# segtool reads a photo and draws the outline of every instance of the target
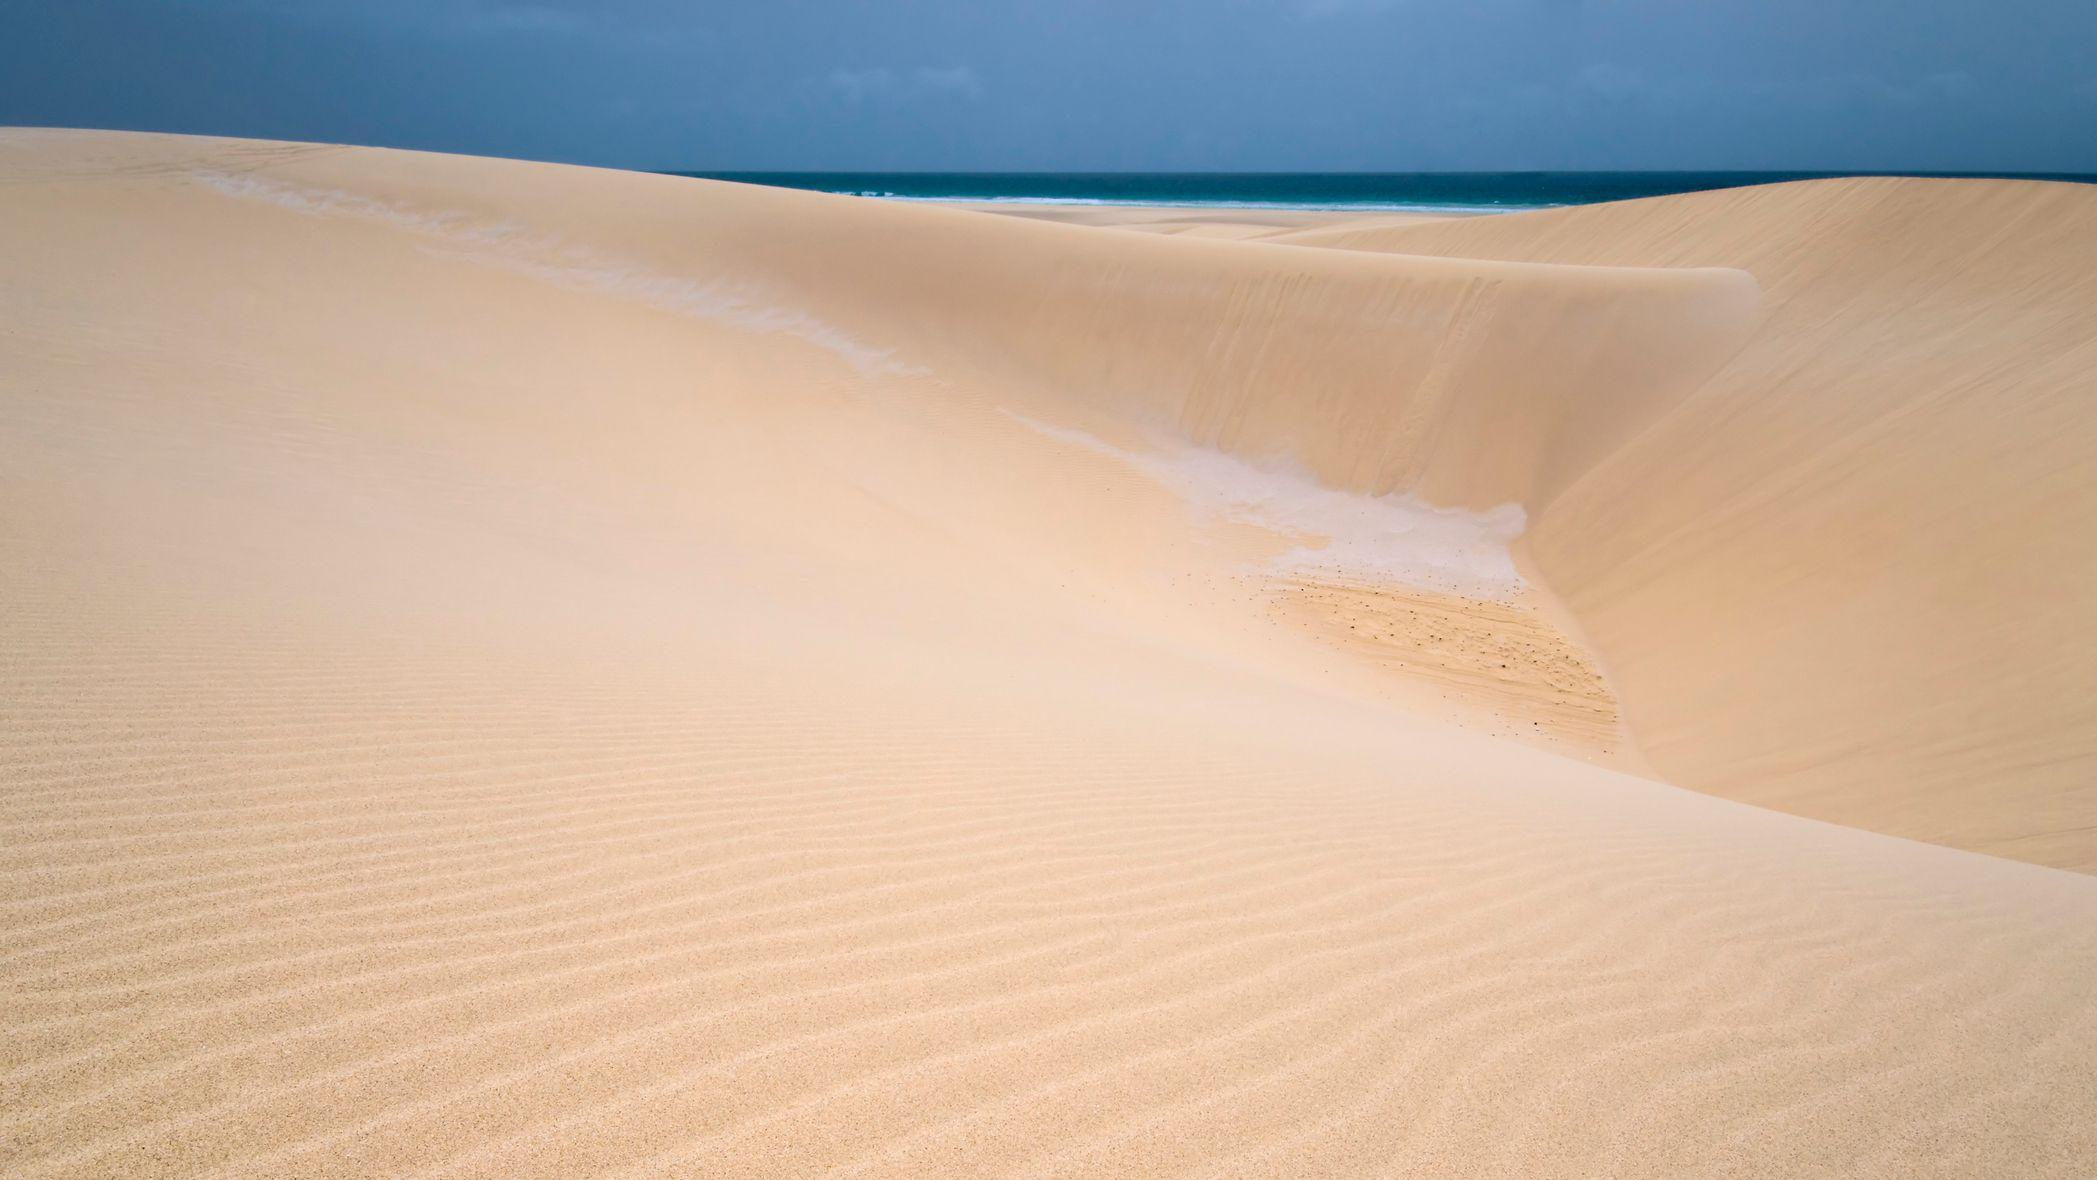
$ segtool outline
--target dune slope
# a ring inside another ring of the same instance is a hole
[[[1641,726],[1642,665],[1555,544],[1559,518],[1741,363],[1785,288],[1757,267],[1413,257],[1131,233],[648,176],[388,151],[80,132],[0,133],[0,565],[6,572],[0,695],[0,1171],[10,1176],[2086,1175],[2097,1162],[2097,879],[1754,808],[1609,769],[1605,671]],[[1601,670],[1505,549],[1520,536],[1592,634]]]
[[[1744,348],[1705,384],[1538,517],[1528,541],[1535,565],[1572,610],[1612,676],[1644,753],[1668,780],[1746,801],[1905,836],[2088,871],[2097,866],[2097,629],[2089,621],[2097,558],[2097,188],[2069,184],[1870,179],[1810,182],[1433,225],[1302,230],[1274,240],[1425,255],[1608,265],[1738,267],[1756,276],[1764,293],[1764,319]]]

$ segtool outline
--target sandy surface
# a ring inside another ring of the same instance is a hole
[[[1045,202],[1001,201],[997,202],[955,202],[953,206],[981,212],[1068,224],[1127,229],[1153,233],[1249,240],[1313,230],[1381,230],[1428,223],[1465,214],[1364,213],[1359,212],[1198,206],[1054,204]]]
[[[2097,878],[2097,829],[2090,783],[2097,424],[2089,409],[2097,192],[1968,181],[1821,183],[1451,222],[1273,225],[1255,242],[486,159],[173,137],[0,132],[0,988],[0,1174],[47,1176],[2090,1175],[2097,1155]]]
[[[1642,749],[1673,783],[1828,820],[2048,864],[2097,871],[2097,479],[2097,189],[2087,185],[1870,179],[1793,184],[1419,227],[1329,226],[1276,239],[1368,250],[1600,265],[1743,267],[1763,288],[1759,327],[1727,364],[1535,518],[1525,543],[1543,580],[1565,601],[1618,689]]]

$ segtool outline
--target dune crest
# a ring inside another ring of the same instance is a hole
[[[1395,228],[1270,226],[1272,238],[1156,234],[607,171],[402,152],[100,132],[0,132],[0,628],[0,1172],[12,1177],[975,1175],[2087,1175],[2097,1163],[2097,877],[1883,835],[1879,829],[2079,865],[2089,840],[1986,829],[2080,809],[2087,546],[2086,280],[2036,261],[2082,259],[2087,194],[2025,188],[1834,187]],[[1847,828],[1639,778],[1639,755],[1690,785],[1856,822]],[[1925,229],[1988,226],[1955,274]],[[1959,305],[2014,345],[1992,353],[1958,328]],[[1820,211],[1787,239],[1771,209],[1797,199]],[[2002,559],[1953,582],[1948,560]]]

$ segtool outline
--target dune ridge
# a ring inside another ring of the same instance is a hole
[[[1789,483],[1849,462],[1875,498],[1913,477],[1846,442],[1793,456],[1765,520],[1728,505],[1683,539],[1728,438],[1766,463],[1796,398],[1757,411],[1747,385],[1793,359],[1870,373],[1871,343],[1822,359],[1824,316],[1897,289],[1811,274],[1811,243],[1767,255],[1662,248],[1717,216],[1697,199],[1380,230],[1423,240],[1162,235],[597,170],[388,151],[105,133],[0,132],[0,558],[8,572],[0,685],[0,1172],[17,1175],[2085,1175],[2097,1159],[2097,878],[1887,835],[1906,784],[1817,744],[1851,797],[1887,804],[1845,828],[1613,770],[1626,752],[1705,790],[1736,790],[1682,751],[1751,749],[1777,722],[1677,666],[1728,651],[1695,624],[1751,625],[1709,557],[1799,525]],[[2000,205],[1991,270],[1961,276],[2029,346],[1959,370],[1982,389],[2062,389],[2074,304],[2005,235],[2079,223],[2065,196],[1958,190],[1949,218]],[[1519,580],[1489,599],[1308,570],[1295,555],[1348,535],[1328,494],[1360,501],[1366,550],[1411,539],[1396,495],[1462,519],[1521,519]],[[2021,805],[2083,735],[2073,701],[1966,740],[1995,747],[1914,786],[1950,820]],[[1990,471],[2004,431],[1949,394],[1907,406],[1930,457]],[[2030,653],[2034,622],[1996,612],[2006,643],[1963,699],[1975,708],[2076,683]],[[2078,520],[2078,420],[2062,414],[2039,490],[1972,476],[2043,523]],[[1817,551],[1806,531],[1755,551],[1737,594],[1772,613]],[[1880,394],[1952,354],[1945,294]],[[1861,693],[1886,669],[1807,664],[1794,694]],[[1220,512],[1169,474],[1190,453],[1231,473]],[[2062,589],[2031,600],[2075,651]],[[1627,235],[1622,257],[1567,244],[1586,233]],[[1946,515],[1962,548],[1996,517]],[[1712,707],[1677,720],[1669,683]],[[1873,708],[1918,723],[1897,685]],[[1943,844],[1990,838],[1947,821]]]

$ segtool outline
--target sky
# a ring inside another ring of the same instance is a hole
[[[2097,0],[864,0],[0,0],[0,124],[107,127],[383,145],[661,170],[1366,171],[1671,169],[2097,172]]]

